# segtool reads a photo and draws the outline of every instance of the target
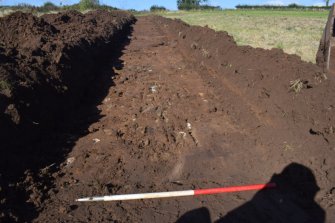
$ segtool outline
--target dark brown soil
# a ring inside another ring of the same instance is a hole
[[[128,26],[135,19],[126,13],[117,11],[112,13],[105,11],[88,12],[85,16],[75,11],[46,15],[41,18],[19,12],[13,14],[0,20],[0,42],[4,49],[0,51],[2,58],[0,70],[1,88],[2,97],[6,98],[5,103],[1,102],[1,121],[6,123],[6,128],[1,129],[1,141],[13,142],[18,140],[18,135],[30,139],[36,135],[40,135],[44,126],[48,129],[61,119],[63,114],[67,113],[81,97],[83,90],[95,77],[94,72],[105,56],[113,46],[112,42],[119,44],[119,39],[124,27]]]
[[[32,15],[19,12],[0,19],[0,125],[0,181],[1,219],[22,221],[24,219],[28,220],[35,214],[34,209],[38,207],[45,196],[38,198],[38,202],[26,202],[35,189],[28,186],[29,182],[22,182],[29,171],[37,171],[47,163],[62,161],[66,152],[63,148],[53,148],[38,145],[34,143],[48,142],[50,137],[57,137],[55,133],[62,130],[65,123],[72,119],[72,114],[81,103],[83,98],[87,98],[89,89],[101,74],[102,67],[111,62],[112,58],[117,58],[135,19],[130,13],[115,11],[111,12],[103,11],[90,12],[84,15],[75,11],[49,15],[39,18]],[[45,182],[41,184],[41,188],[50,183],[47,177]],[[64,141],[56,139],[53,143],[64,143]]]
[[[237,46],[232,38],[223,32],[215,32],[208,28],[189,26],[182,22],[150,16],[138,18],[130,37],[130,41],[116,61],[115,55],[105,59],[108,63],[99,70],[100,76],[94,81],[77,108],[69,120],[50,137],[41,138],[29,146],[51,152],[33,156],[36,160],[44,159],[40,167],[34,169],[27,167],[18,185],[29,196],[26,203],[18,208],[14,205],[6,207],[4,215],[26,216],[29,206],[36,213],[26,220],[37,222],[243,222],[332,222],[335,217],[335,139],[334,135],[335,119],[335,77],[325,73],[316,65],[304,62],[297,56],[285,54],[280,49],[268,50]],[[81,197],[112,194],[178,190],[263,183],[276,182],[279,186],[274,190],[193,197],[121,202],[78,203],[74,200]],[[56,160],[50,157],[55,154],[63,159]]]

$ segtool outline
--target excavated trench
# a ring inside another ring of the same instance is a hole
[[[1,211],[0,220],[44,222],[278,222],[299,222],[330,223],[335,217],[335,149],[335,96],[335,78],[314,64],[303,62],[298,56],[285,54],[281,49],[267,50],[236,45],[234,39],[225,32],[216,32],[208,28],[190,26],[180,21],[154,16],[138,17],[136,24],[133,17],[124,13],[93,12],[83,15],[73,12],[37,17],[19,13],[0,20],[0,30],[3,35],[10,25],[18,27],[18,32],[0,37],[0,77],[7,81],[1,85],[1,122],[8,123],[1,130],[5,147],[1,146]],[[100,203],[79,203],[74,200],[80,197],[114,194],[181,190],[262,183],[276,182],[277,189],[190,198],[177,198],[140,201]],[[15,44],[14,37],[21,41]],[[35,36],[27,41],[29,35]]]
[[[19,12],[0,19],[1,47],[0,77],[2,85],[0,97],[1,111],[0,120],[1,124],[0,133],[1,146],[0,150],[1,214],[1,220],[8,221],[30,221],[37,216],[37,211],[47,192],[44,188],[52,188],[52,178],[51,173],[45,174],[41,173],[41,168],[52,164],[56,166],[63,161],[77,137],[65,135],[74,127],[78,137],[84,133],[88,126],[99,119],[99,113],[94,109],[104,96],[109,88],[113,83],[111,70],[120,64],[118,59],[124,46],[128,43],[127,37],[131,32],[131,24],[135,23],[135,18],[130,14],[123,12],[94,11],[84,15],[75,11],[69,11],[56,14],[50,14],[39,17]],[[83,121],[78,118],[77,111],[91,115]],[[82,122],[79,128],[73,126],[75,122]]]

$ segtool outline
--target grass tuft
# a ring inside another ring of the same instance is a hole
[[[9,90],[13,89],[12,88],[12,87],[8,80],[4,79],[2,80],[0,80],[0,91]]]
[[[303,81],[302,81],[299,79],[291,81],[290,82],[290,90],[294,91],[295,93],[299,93],[302,89],[304,85]]]

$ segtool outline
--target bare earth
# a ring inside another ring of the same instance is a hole
[[[190,28],[184,24],[157,17],[140,17],[134,27],[129,44],[123,49],[123,54],[114,65],[115,73],[107,70],[104,76],[106,85],[112,85],[101,99],[97,112],[93,103],[85,104],[75,119],[78,125],[91,117],[100,117],[78,140],[55,176],[55,188],[51,190],[50,197],[42,205],[40,213],[34,222],[175,222],[196,222],[192,216],[202,222],[210,222],[208,212],[212,221],[225,222],[330,222],[335,218],[334,175],[334,136],[332,130],[327,130],[334,122],[332,118],[334,101],[330,94],[334,92],[334,77],[325,80],[321,70],[314,65],[302,62],[296,57],[287,55],[278,50],[269,51],[244,47],[237,48],[225,33],[216,34],[207,28]],[[102,203],[76,203],[75,199],[80,197],[115,194],[178,190],[263,183],[276,181],[279,187],[271,191],[251,192],[184,198]],[[300,93],[289,92],[289,81],[298,78],[306,80]],[[220,53],[220,49],[227,55],[214,57],[227,62],[221,64],[213,60],[213,52]],[[187,212],[202,207],[198,212],[187,214]],[[113,84],[107,80],[113,75]],[[96,91],[107,87],[97,86]],[[220,40],[227,48],[220,47]],[[210,36],[208,41],[203,35]]]
[[[189,26],[182,22],[155,16],[139,17],[128,38],[112,39],[115,47],[108,53],[105,47],[109,42],[99,36],[94,40],[72,37],[80,43],[76,52],[87,59],[95,41],[100,41],[97,64],[79,64],[76,68],[88,77],[89,89],[81,90],[79,103],[69,107],[67,114],[60,114],[59,123],[33,141],[16,149],[1,148],[0,183],[1,206],[0,219],[23,222],[203,222],[238,223],[242,222],[331,223],[335,217],[335,77],[326,73],[319,67],[311,63],[304,62],[297,56],[285,54],[280,50],[268,50],[237,46],[232,37],[223,32],[216,32],[208,28]],[[254,184],[272,182],[277,184],[276,189],[205,196],[117,202],[78,203],[74,200],[81,197],[131,193],[169,191]],[[49,17],[52,24],[70,24],[75,31],[77,24],[82,24],[84,15],[61,16]],[[103,21],[88,17],[87,36],[98,33],[92,28]],[[28,123],[35,128],[48,127],[46,123],[36,124]],[[69,29],[53,34],[54,41]],[[56,109],[61,103],[51,100]],[[120,30],[123,26],[116,24]]]

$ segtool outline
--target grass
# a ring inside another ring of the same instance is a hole
[[[0,17],[3,17],[10,14],[14,12],[14,10],[10,9],[0,9]]]
[[[11,90],[12,87],[8,80],[4,79],[2,80],[0,80],[0,91],[7,90]]]
[[[292,10],[225,10],[221,11],[191,11],[161,12],[157,14],[170,18],[178,18],[192,25],[198,25],[203,26],[208,25],[209,27],[219,31],[226,31],[233,36],[238,45],[249,45],[255,47],[259,47],[267,49],[276,48],[283,49],[286,53],[299,55],[303,60],[315,63],[315,56],[318,49],[320,39],[328,17],[328,11],[314,11]]]
[[[299,93],[302,89],[304,86],[303,82],[299,79],[291,81],[290,82],[290,90],[294,91],[295,93]]]

